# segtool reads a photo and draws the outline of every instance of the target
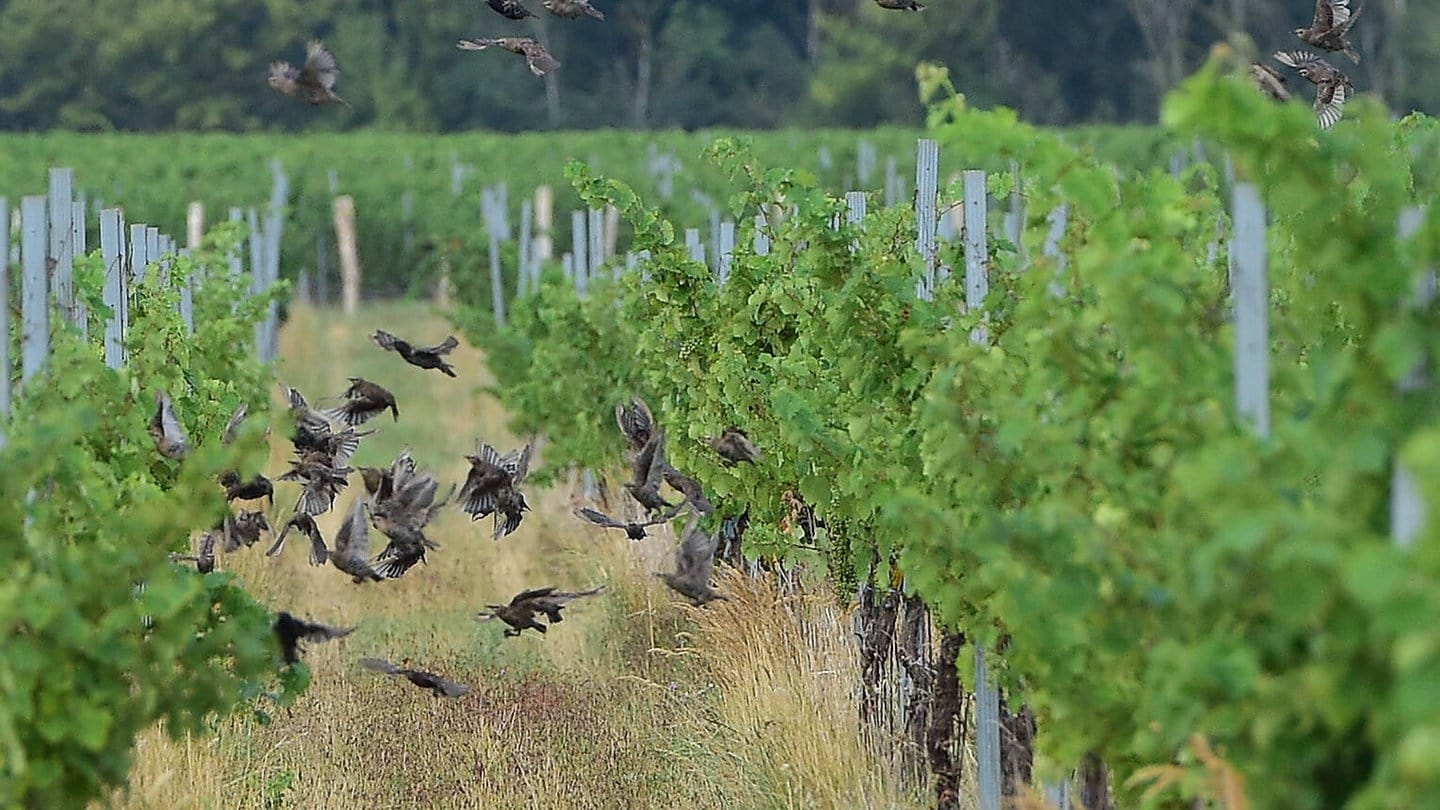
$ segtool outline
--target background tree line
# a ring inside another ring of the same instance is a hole
[[[370,128],[423,131],[710,127],[853,126],[919,123],[923,112],[914,92],[913,68],[920,59],[945,63],[962,91],[982,106],[1002,102],[1036,123],[1149,121],[1163,92],[1199,64],[1211,44],[1238,30],[1248,33],[1263,51],[1301,45],[1289,31],[1308,22],[1313,0],[931,0],[923,13],[885,12],[866,0],[594,0],[609,20],[562,21],[547,14],[523,24],[508,22],[473,0],[0,0],[0,130],[209,130],[232,131]],[[1389,0],[1362,0],[1365,17],[1354,30],[1365,64],[1345,66],[1362,90],[1379,93],[1396,112],[1440,110],[1440,4]],[[337,53],[343,70],[339,89],[356,111],[308,109],[267,89],[265,77],[270,60],[299,61],[308,37],[322,36]],[[453,48],[458,36],[532,35],[547,43],[564,67],[544,80],[528,74],[521,60],[504,53],[465,53]]]

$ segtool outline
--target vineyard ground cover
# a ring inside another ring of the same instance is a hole
[[[128,796],[117,796],[121,807],[629,807],[917,806],[884,777],[885,769],[860,745],[850,684],[854,664],[843,614],[823,601],[781,599],[762,583],[735,582],[736,603],[718,612],[680,607],[650,572],[668,563],[671,531],[639,543],[597,531],[571,516],[571,492],[563,484],[529,494],[533,510],[515,535],[496,543],[482,524],[447,509],[431,535],[444,546],[403,579],[359,588],[329,569],[313,570],[294,547],[276,561],[252,549],[221,560],[259,601],[328,624],[360,625],[351,637],[309,649],[310,686],[294,705],[263,726],[241,718],[176,743],[157,729],[142,736]],[[295,305],[281,335],[278,379],[319,397],[338,393],[352,374],[375,380],[398,393],[403,417],[374,423],[381,430],[361,445],[355,464],[384,464],[405,446],[446,481],[462,479],[477,437],[507,447],[517,440],[506,427],[508,416],[483,389],[493,382],[479,353],[463,343],[452,358],[461,376],[454,380],[408,367],[367,340],[374,327],[390,327],[422,340],[443,338],[448,324],[414,304],[372,304],[348,320],[337,312]],[[474,621],[474,611],[527,587],[608,583],[606,596],[577,606],[544,637],[501,638],[500,627]],[[404,658],[476,688],[460,702],[438,701],[406,684],[367,673],[354,664],[363,655]],[[331,537],[358,482],[319,523]],[[283,443],[277,442],[266,469],[284,468]],[[294,486],[280,484],[276,509],[286,508]]]

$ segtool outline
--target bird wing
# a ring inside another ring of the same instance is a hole
[[[529,465],[532,454],[533,442],[527,442],[525,446],[506,457],[509,463],[502,465],[511,476],[511,486],[518,486],[524,479],[528,473]]]
[[[714,507],[697,481],[673,467],[666,464],[664,471],[664,478],[672,487],[683,494],[687,502],[698,512],[708,515],[714,511]]]
[[[414,678],[418,678],[424,686],[437,689],[447,697],[454,698],[459,698],[469,693],[470,687],[454,682],[432,673],[411,669],[404,672]]]
[[[1317,0],[1317,22],[1321,20],[1320,5],[1325,7],[1325,16],[1326,30],[1342,26],[1351,19],[1351,11],[1349,7],[1349,0]]]
[[[332,52],[321,42],[317,40],[309,43],[307,47],[307,57],[301,73],[301,82],[329,90],[333,90],[338,78],[339,71],[337,62]]]
[[[332,437],[334,449],[331,458],[331,465],[338,470],[345,467],[350,459],[358,449],[361,438],[374,434],[374,429],[362,432],[356,431],[352,426]]]
[[[458,346],[458,340],[455,336],[450,335],[441,343],[432,347],[419,349],[419,351],[438,355],[447,355]]]
[[[620,431],[634,450],[640,450],[648,440],[655,429],[654,419],[647,405],[641,397],[634,396],[629,404],[621,404],[616,407],[616,418]]]
[[[393,351],[398,351],[398,346],[402,344],[409,346],[407,342],[388,332],[377,329],[371,336],[373,341],[382,349]]]
[[[1347,95],[1347,89],[1343,80],[1336,78],[1331,78],[1318,83],[1314,107],[1318,121],[1322,129],[1328,129],[1340,120]]]
[[[656,428],[651,434],[649,439],[635,457],[633,463],[634,485],[638,488],[651,489],[657,491],[667,465],[664,448],[664,430]]]
[[[1296,51],[1278,51],[1272,56],[1279,62],[1303,72],[1319,70],[1322,65],[1328,67],[1328,63],[1309,51]]]
[[[523,519],[523,512],[527,507],[522,494],[512,491],[513,499],[508,499],[500,504],[495,514],[492,537],[497,540],[512,533],[517,530]],[[505,508],[508,506],[513,507],[517,500],[520,508]]]
[[[227,445],[233,442],[237,435],[240,426],[248,415],[248,405],[242,402],[233,412],[227,423],[226,427],[221,438],[222,444]]]
[[[159,391],[156,396],[157,410],[151,422],[151,430],[158,430],[165,440],[178,444],[187,444],[188,440],[183,427],[177,417],[171,397],[164,391]]]
[[[217,531],[212,530],[206,532],[201,539],[198,552],[199,562],[202,562],[208,559],[213,565],[215,554],[215,547],[220,535]]]
[[[483,486],[489,470],[495,469],[494,465],[482,460],[472,467],[457,499],[461,510],[471,515],[473,520],[477,520],[492,513],[496,507],[496,494],[493,487]]]
[[[574,511],[574,513],[577,517],[596,525],[607,528],[625,528],[626,524],[619,522],[599,511],[589,507],[583,507]]]
[[[359,395],[348,400],[340,406],[320,411],[320,415],[327,419],[352,427],[357,426],[382,413],[391,406],[382,398],[365,395]]]
[[[360,666],[366,669],[386,674],[392,675],[400,673],[400,668],[385,659],[366,657],[358,660]]]
[[[294,94],[295,86],[302,72],[286,61],[276,61],[269,64],[270,76],[270,81],[278,87],[284,94]]]
[[[411,449],[407,447],[395,458],[390,468],[390,476],[394,487],[402,486],[410,476],[414,475],[416,468],[416,464],[413,458]]]
[[[417,564],[425,560],[426,549],[423,542],[413,542],[408,539],[393,539],[375,559],[372,566],[379,575],[388,579],[397,579]]]
[[[525,590],[516,595],[510,602],[510,606],[519,606],[523,603],[537,598],[549,596],[555,592],[555,586],[547,586],[541,588]]]
[[[676,557],[676,573],[681,578],[700,585],[708,585],[713,571],[713,557],[719,536],[706,533],[699,527],[699,514],[693,516],[684,531]]]
[[[338,529],[334,539],[336,553],[353,560],[366,560],[369,555],[370,538],[368,522],[364,519],[364,499],[357,498]]]
[[[551,598],[566,601],[602,594],[606,591],[607,586],[603,584],[591,589],[573,592],[561,592],[551,594]]]
[[[295,622],[301,638],[314,642],[321,642],[341,638],[348,635],[354,631],[356,627],[343,628],[335,627],[319,623],[310,622],[292,617]]]
[[[524,39],[519,44],[520,50],[524,54],[528,66],[533,74],[540,76],[559,68],[560,64],[538,41],[531,39]]]
[[[477,51],[500,45],[499,40],[491,38],[480,38],[478,39],[461,39],[457,41],[456,48],[463,50],[468,50]]]

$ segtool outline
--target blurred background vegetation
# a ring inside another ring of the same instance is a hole
[[[1290,31],[1309,22],[1313,0],[931,0],[923,13],[884,12],[868,0],[593,0],[609,19],[565,21],[546,14],[522,24],[503,19],[476,0],[0,0],[0,129],[15,131],[289,131],[363,128],[423,132],[617,128],[655,129],[906,126],[920,124],[923,110],[913,90],[913,66],[924,59],[948,65],[959,89],[978,106],[1014,106],[1025,120],[1042,124],[1150,122],[1162,93],[1199,64],[1211,44],[1235,32],[1249,33],[1262,52],[1300,45]],[[1354,29],[1364,65],[1343,64],[1362,91],[1378,93],[1395,112],[1440,110],[1440,3],[1399,0],[1363,0],[1365,18]],[[299,60],[313,35],[331,44],[343,69],[338,89],[356,109],[313,111],[266,88],[266,65],[274,59]],[[505,54],[460,52],[453,47],[457,37],[531,35],[547,43],[564,67],[544,80],[528,74],[521,59]]]

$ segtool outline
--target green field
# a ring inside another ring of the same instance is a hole
[[[507,186],[512,228],[518,228],[521,201],[542,183],[554,188],[556,256],[570,245],[570,212],[581,204],[563,173],[567,161],[582,160],[594,170],[629,183],[678,222],[708,229],[709,209],[697,193],[725,211],[736,186],[702,155],[717,136],[737,133],[597,131],[512,135],[481,133],[447,136],[386,133],[275,135],[172,134],[153,135],[49,133],[0,135],[0,197],[45,193],[47,168],[64,165],[75,169],[77,188],[104,205],[123,204],[129,221],[151,224],[182,238],[188,202],[202,201],[211,221],[225,217],[232,206],[264,206],[271,194],[271,163],[278,159],[290,179],[290,210],[282,253],[282,276],[292,278],[316,264],[317,237],[333,242],[330,175],[333,169],[339,191],[356,199],[360,254],[369,293],[386,295],[413,291],[433,278],[442,255],[456,261],[480,263],[486,242],[480,216],[479,189],[501,183]],[[885,128],[865,131],[786,131],[743,133],[761,164],[812,171],[832,191],[883,189],[887,158],[894,158],[907,195],[913,188],[916,129]],[[1066,136],[1128,166],[1162,165],[1175,148],[1153,127],[1094,127],[1066,130]],[[1003,168],[1004,160],[986,151],[948,150],[941,169],[946,176],[965,168]],[[652,151],[678,158],[671,197],[662,197],[650,168]],[[873,146],[878,160],[866,183],[861,184],[856,167],[862,140]],[[466,165],[460,196],[453,194],[453,166]],[[408,193],[413,201],[411,221],[407,223],[403,201]],[[406,251],[408,229],[415,247]]]

